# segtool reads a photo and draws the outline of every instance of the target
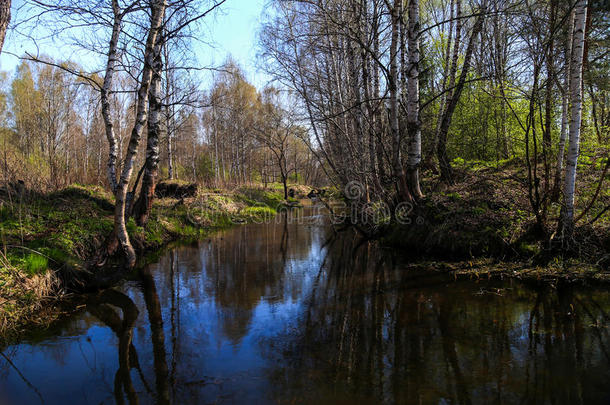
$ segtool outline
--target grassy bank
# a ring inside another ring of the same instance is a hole
[[[5,191],[0,208],[0,234],[2,245],[0,256],[0,334],[28,323],[48,317],[40,311],[46,303],[57,299],[69,292],[71,281],[85,278],[99,271],[114,271],[111,263],[103,269],[91,265],[90,260],[97,252],[113,228],[114,197],[100,187],[93,186],[74,185],[47,195],[28,190],[15,193]],[[157,250],[171,241],[201,238],[218,229],[223,229],[235,224],[262,220],[276,214],[276,209],[284,203],[282,194],[276,185],[265,189],[258,187],[243,187],[233,190],[199,190],[195,197],[182,199],[164,198],[155,201],[149,223],[145,228],[138,227],[131,218],[127,225],[134,248],[140,253]]]
[[[608,178],[597,199],[588,212],[576,224],[574,238],[567,249],[552,243],[560,212],[561,200],[549,204],[545,229],[539,229],[528,198],[527,177],[520,162],[513,160],[494,165],[476,162],[464,163],[456,169],[456,183],[450,186],[443,185],[431,178],[426,180],[425,198],[413,211],[410,224],[393,225],[382,239],[385,244],[417,258],[468,262],[474,259],[489,258],[496,262],[515,263],[523,270],[540,277],[572,275],[580,279],[583,274],[589,275],[610,270],[610,212],[598,217],[610,203],[610,189]],[[596,164],[583,165],[578,182],[577,215],[588,206],[598,186],[601,160]]]

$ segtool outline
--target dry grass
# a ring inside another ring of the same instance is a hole
[[[4,252],[0,252],[0,309],[0,335],[5,335],[16,330],[21,326],[32,322],[40,316],[39,312],[48,302],[58,300],[62,295],[61,284],[53,271],[48,271],[33,275],[28,275],[11,264]]]

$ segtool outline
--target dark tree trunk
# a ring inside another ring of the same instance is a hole
[[[153,62],[153,73],[149,95],[149,110],[146,158],[144,174],[142,185],[139,197],[134,206],[134,215],[136,222],[139,226],[143,226],[147,223],[151,213],[155,190],[156,180],[158,175],[159,153],[159,141],[161,129],[161,76],[163,65],[161,54],[161,49],[163,38],[160,38],[154,49]]]
[[[483,26],[483,22],[485,13],[482,10],[475,23],[466,51],[462,68],[458,82],[449,100],[441,121],[439,132],[437,151],[437,155],[441,172],[441,180],[449,184],[453,183],[453,171],[447,153],[447,138],[452,116],[456,108],[467,77],[470,66],[475,41]]]
[[[3,46],[7,29],[11,18],[11,14],[10,10],[11,6],[11,0],[0,0],[0,53],[1,53]]]

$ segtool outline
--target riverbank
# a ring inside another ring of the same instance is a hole
[[[470,280],[477,281],[514,279],[533,285],[556,285],[560,283],[565,283],[586,286],[596,286],[601,285],[610,286],[610,271],[600,270],[597,266],[580,263],[565,264],[557,262],[544,266],[537,266],[527,262],[518,262],[500,261],[489,258],[477,258],[472,260],[451,262],[441,261],[419,261],[406,266],[405,270],[412,270],[419,274],[425,273],[442,275],[447,275],[454,280]]]
[[[607,215],[589,224],[610,200],[610,190],[603,188],[597,202],[576,228],[576,251],[549,254],[548,235],[537,235],[522,176],[510,162],[503,166],[457,167],[457,182],[451,186],[444,186],[430,178],[424,181],[426,196],[403,223],[385,228],[379,243],[406,257],[404,261],[422,269],[450,274],[454,278],[515,278],[535,282],[574,281],[588,283],[607,283],[610,279],[610,220]],[[0,217],[2,248],[0,252],[0,335],[28,324],[50,323],[58,312],[48,310],[52,303],[72,292],[111,285],[119,279],[128,276],[118,263],[106,263],[102,266],[92,266],[90,261],[112,229],[113,197],[101,187],[74,185],[50,195],[24,190],[20,193],[3,196]],[[128,229],[132,242],[140,257],[146,257],[147,252],[158,252],[170,242],[196,240],[232,225],[265,220],[275,215],[278,207],[284,204],[281,186],[272,184],[268,187],[241,187],[234,190],[199,190],[195,196],[181,199],[163,198],[155,201],[151,218],[146,228],[137,227],[130,219]],[[577,202],[586,205],[596,188],[596,168],[592,166],[584,176]],[[293,185],[297,198],[305,198],[310,189]],[[549,211],[549,225],[559,213],[559,204],[553,204]],[[74,280],[86,285],[74,287]]]
[[[382,237],[382,243],[393,249],[397,249],[416,260],[444,260],[455,262],[489,258],[498,263],[516,263],[525,269],[548,268],[547,276],[562,277],[569,275],[579,278],[610,271],[610,212],[606,211],[610,203],[610,188],[606,186],[598,187],[604,160],[600,158],[582,167],[576,199],[577,220],[573,239],[560,246],[554,240],[561,207],[561,198],[548,204],[543,228],[539,227],[528,196],[527,175],[517,160],[509,161],[496,165],[473,162],[456,167],[455,184],[449,186],[440,183],[433,178],[425,178],[425,197],[402,224],[394,224]]]
[[[47,311],[50,305],[75,290],[75,281],[102,279],[96,272],[106,271],[111,279],[125,276],[124,271],[110,263],[103,267],[93,266],[91,262],[113,227],[114,197],[99,186],[73,185],[48,195],[30,190],[22,190],[18,193],[5,193],[0,210],[0,227],[2,246],[0,253],[0,335],[21,329],[24,325],[51,322],[54,316]],[[166,198],[155,200],[150,220],[146,228],[138,227],[131,218],[127,225],[132,243],[140,256],[157,250],[175,240],[195,240],[235,224],[264,220],[275,215],[277,208],[285,204],[280,188],[272,186],[268,188],[243,186],[234,190],[199,190],[196,196],[182,199]]]

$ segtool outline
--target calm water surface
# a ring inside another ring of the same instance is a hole
[[[173,249],[147,268],[141,279],[91,297],[86,305],[48,332],[2,349],[0,360],[0,404],[232,404],[299,404],[304,403],[327,404],[488,404],[585,404],[610,404],[610,291],[565,287],[532,289],[515,282],[454,282],[444,276],[408,270],[403,263],[347,231],[335,235],[311,209],[300,210],[301,220],[239,226],[192,246]]]

